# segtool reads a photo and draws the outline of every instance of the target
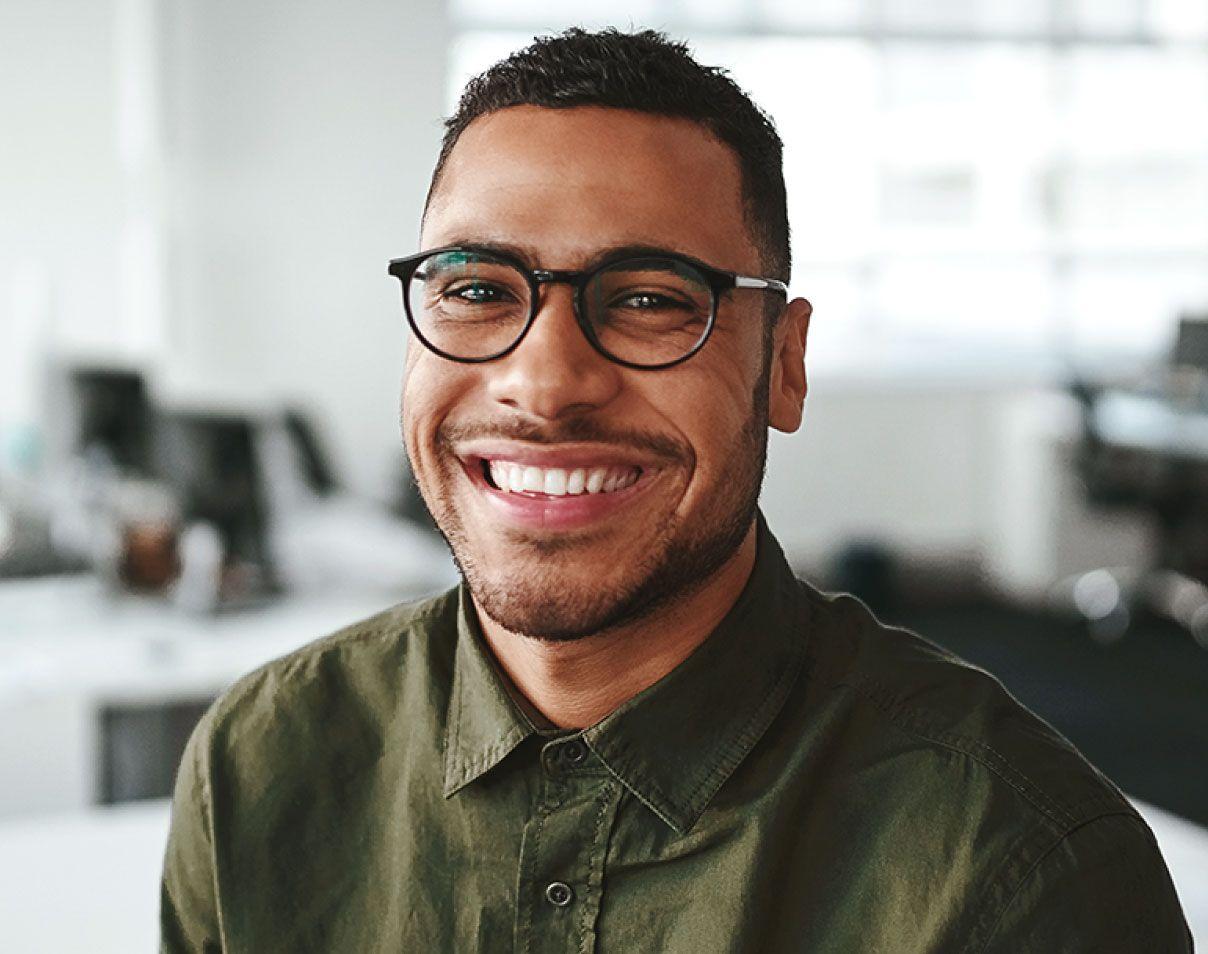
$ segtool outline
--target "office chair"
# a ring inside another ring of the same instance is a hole
[[[1124,637],[1137,613],[1147,611],[1175,621],[1208,650],[1208,447],[1203,456],[1116,445],[1101,432],[1097,411],[1106,387],[1077,378],[1068,387],[1081,407],[1082,435],[1075,452],[1074,469],[1089,505],[1095,509],[1141,509],[1149,514],[1156,528],[1156,551],[1151,566],[1102,567],[1064,579],[1053,586],[1049,597],[1062,605],[1071,605],[1085,621],[1091,636],[1104,643]],[[1163,392],[1172,403],[1190,404],[1208,415],[1204,386],[1208,380],[1208,320],[1187,317],[1182,320]]]

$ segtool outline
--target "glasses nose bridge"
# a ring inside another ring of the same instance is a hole
[[[539,294],[541,287],[549,285],[569,285],[572,290],[572,307],[577,321],[581,324],[583,319],[580,313],[580,293],[589,273],[584,271],[579,271],[544,269],[532,269],[530,274],[536,287],[532,305],[534,316],[541,310],[543,303]]]
[[[530,273],[534,281],[538,286],[554,284],[567,284],[578,290],[588,273],[583,271],[577,271],[542,269],[534,269]]]

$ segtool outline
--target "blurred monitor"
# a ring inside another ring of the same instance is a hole
[[[154,446],[155,474],[175,489],[187,521],[202,520],[214,525],[222,538],[225,552],[231,556],[267,567],[269,563],[267,539],[267,511],[256,451],[256,419],[249,416],[200,410],[166,410],[157,415]]]
[[[100,451],[115,465],[126,472],[147,475],[151,466],[151,448],[152,410],[143,376],[138,371],[96,367],[71,367],[66,370],[69,424],[68,447],[70,453],[81,454]]]

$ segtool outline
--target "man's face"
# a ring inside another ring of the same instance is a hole
[[[722,294],[714,333],[699,353],[680,365],[660,370],[629,370],[596,353],[575,322],[570,286],[544,286],[537,319],[520,345],[504,358],[481,364],[453,364],[413,342],[408,351],[402,403],[403,437],[421,492],[452,549],[480,609],[508,630],[539,638],[563,639],[607,631],[695,589],[732,557],[751,527],[765,455],[769,381],[762,345],[766,292],[740,291]],[[739,166],[731,151],[691,122],[603,108],[548,109],[515,106],[477,119],[465,130],[450,157],[426,215],[421,247],[486,243],[510,249],[531,268],[579,269],[607,248],[641,244],[680,252],[728,270],[760,275],[759,257],[744,223]],[[514,467],[524,488],[516,493],[505,484]]]

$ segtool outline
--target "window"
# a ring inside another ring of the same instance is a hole
[[[811,298],[816,312],[811,344],[814,367],[859,365],[871,355],[931,355],[935,363],[1013,360],[1035,366],[1160,361],[1170,346],[1180,311],[1208,309],[1208,23],[1208,0],[823,0],[805,5],[782,0],[647,0],[618,11],[614,2],[521,0],[501,8],[484,0],[453,0],[456,32],[450,102],[468,77],[538,34],[573,24],[654,26],[687,40],[703,62],[724,66],[775,119],[786,145],[786,172],[794,250],[793,291]]]

